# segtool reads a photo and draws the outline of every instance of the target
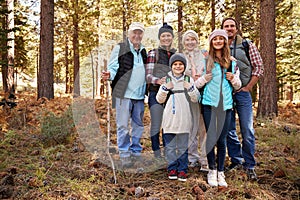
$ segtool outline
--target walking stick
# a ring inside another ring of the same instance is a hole
[[[114,162],[110,154],[110,150],[109,152],[110,146],[110,114],[111,116],[110,109],[110,95],[111,97],[110,90],[110,84],[109,80],[106,80],[106,94],[107,100],[106,98],[107,102],[107,153],[111,162],[112,168],[113,169],[114,181],[115,185],[117,182],[117,180],[115,171],[115,167]]]

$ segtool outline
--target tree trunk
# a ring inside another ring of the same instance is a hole
[[[241,3],[242,5],[242,0],[236,0],[235,5],[235,19],[240,26],[241,22],[241,14],[242,10],[241,10],[242,8]],[[238,32],[238,34],[242,35],[241,26]]]
[[[53,77],[54,59],[54,51],[53,47],[54,39],[54,0],[41,0],[41,17],[40,46],[40,58],[38,74],[38,98],[45,97],[49,99],[54,99],[54,87],[53,83],[54,83]]]
[[[14,78],[14,46],[15,41],[13,27],[14,29],[14,0],[7,0],[7,4],[9,15],[8,13],[7,20],[7,27],[8,31],[7,36],[8,39],[7,44],[8,48],[7,53],[7,59],[8,63],[7,70],[6,83],[7,81],[7,88],[4,90],[10,94],[14,94],[15,93]]]
[[[213,31],[215,28],[215,0],[211,0],[211,9],[212,7],[211,16],[211,30]]]
[[[275,20],[275,2],[272,0],[260,0],[260,13],[261,17],[260,26],[260,32],[261,54],[264,64],[264,76],[260,79],[261,83],[259,89],[259,99],[257,116],[262,117],[273,117],[278,115],[278,107],[277,103],[278,97],[278,90],[276,76],[276,43]]]
[[[75,0],[74,7],[74,13],[75,11],[73,18],[74,33],[73,34],[73,44],[74,62],[74,79],[73,77],[74,83],[74,96],[80,96],[80,76],[79,72],[80,66],[79,54],[79,50],[78,31],[78,0]]]
[[[179,0],[177,1],[178,5],[178,41],[182,41],[182,37],[183,25],[182,18],[183,14],[182,7],[182,0]],[[183,47],[182,42],[178,42],[178,48],[179,52],[182,52]]]
[[[127,0],[124,0],[123,3],[123,9],[122,16],[122,20],[123,24],[122,22],[123,30],[123,42],[127,41],[126,40],[126,12],[127,8],[126,10],[127,6]]]
[[[7,73],[7,52],[8,51],[4,50],[0,52],[1,54],[1,61],[2,61],[1,65],[2,73],[3,87],[3,91],[7,91],[7,79],[6,81]],[[1,23],[2,27],[1,28],[2,30],[6,30],[6,19],[4,15],[2,15],[1,17],[0,15],[1,19]],[[7,40],[6,38],[2,40],[0,40],[1,43],[0,44],[1,47],[6,47],[7,45]],[[4,6],[6,6],[5,4]]]
[[[66,81],[65,85],[66,89],[65,92],[66,94],[70,93],[70,79],[69,64],[69,57],[68,59],[69,51],[68,41],[68,37],[66,34],[65,49],[65,64],[66,72],[65,83]]]

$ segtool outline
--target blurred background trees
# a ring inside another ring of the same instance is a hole
[[[2,75],[1,82],[1,91],[11,93],[20,90],[30,89],[39,93],[38,97],[54,98],[54,91],[50,90],[50,95],[44,95],[42,91],[36,91],[36,86],[44,83],[47,87],[43,90],[60,86],[62,93],[71,93],[77,96],[82,95],[96,98],[102,94],[100,72],[105,69],[111,51],[114,45],[124,39],[128,28],[131,22],[136,21],[143,22],[146,28],[145,36],[143,42],[148,51],[158,45],[157,32],[164,21],[172,25],[176,32],[175,47],[181,50],[180,33],[190,29],[195,30],[199,35],[201,48],[207,48],[207,37],[214,28],[220,28],[220,24],[223,18],[228,16],[235,17],[240,23],[243,36],[249,38],[260,48],[265,64],[266,70],[271,70],[265,76],[261,86],[271,93],[264,92],[273,98],[272,102],[276,103],[279,100],[299,100],[300,46],[299,32],[300,22],[300,6],[296,0],[271,1],[267,0],[204,0],[200,1],[192,0],[169,1],[123,0],[114,1],[104,0],[58,0],[54,2],[53,41],[53,57],[43,49],[41,24],[44,14],[40,12],[42,3],[50,3],[51,0],[34,1],[14,0],[14,27],[9,26],[8,20],[10,12],[8,6],[11,0],[0,0],[0,62]],[[53,77],[49,75],[36,81],[37,73],[47,65]],[[14,51],[13,62],[9,61],[8,52],[12,47],[9,42],[14,39]],[[31,83],[21,88],[17,84],[26,79]],[[260,90],[259,85],[252,95],[256,102]],[[275,29],[267,29],[267,24],[274,22]],[[38,58],[44,54],[48,61],[44,62]],[[10,66],[13,70],[13,79],[9,78],[9,74]],[[268,100],[261,95],[259,100],[266,103]],[[277,113],[276,106],[271,108],[271,113]],[[268,111],[262,115],[270,115]],[[14,38],[11,38],[11,33],[14,33]],[[270,38],[269,34],[277,36]],[[48,31],[45,36],[52,33]],[[274,3],[273,7],[269,4]]]

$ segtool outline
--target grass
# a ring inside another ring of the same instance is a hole
[[[95,168],[90,164],[93,156],[89,151],[82,149],[74,152],[74,146],[79,143],[78,133],[74,129],[74,124],[69,122],[73,119],[70,110],[66,109],[58,114],[51,111],[45,104],[42,109],[36,110],[36,118],[26,118],[26,124],[13,121],[8,132],[0,131],[0,176],[2,180],[10,174],[13,176],[15,184],[11,198],[18,199],[92,199],[156,199],[195,199],[196,196],[193,191],[193,186],[198,186],[204,190],[204,199],[299,199],[300,162],[299,149],[300,139],[299,134],[300,126],[293,126],[279,116],[277,120],[256,120],[255,125],[257,144],[256,158],[258,163],[257,172],[260,181],[254,182],[248,181],[246,175],[243,171],[233,171],[226,174],[229,187],[225,189],[211,188],[206,184],[206,174],[190,169],[188,181],[184,183],[167,180],[165,169],[142,173],[133,173],[121,171],[117,171],[117,184],[114,184],[112,169],[103,164]],[[142,197],[135,197],[133,190],[140,185],[145,192]],[[151,142],[146,136],[143,140],[144,151],[151,151]],[[106,111],[104,106],[97,115],[101,118]],[[111,131],[112,141],[116,142],[115,131]],[[53,142],[52,138],[61,137],[64,139]],[[291,127],[287,132],[285,126]],[[101,123],[102,129],[107,129]],[[5,188],[0,183],[0,189]],[[22,110],[25,116],[29,115]],[[149,123],[149,118],[144,122]],[[56,103],[53,109],[57,109]],[[15,111],[14,115],[19,114]]]

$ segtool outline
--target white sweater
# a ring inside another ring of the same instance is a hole
[[[190,133],[191,131],[193,121],[189,103],[185,92],[175,92],[178,91],[184,91],[184,85],[183,87],[184,80],[184,76],[177,79],[173,76],[171,72],[167,73],[170,76],[174,86],[172,90],[175,94],[171,94],[166,103],[165,108],[163,113],[162,126],[164,133],[171,133],[175,134],[184,133]],[[194,86],[194,82],[192,78],[190,78],[190,83],[192,84],[194,89],[187,92],[189,97],[192,102],[198,102],[200,95],[198,89]],[[169,91],[165,91],[163,88],[163,84],[159,89],[156,98],[159,103],[163,103],[166,101]]]

